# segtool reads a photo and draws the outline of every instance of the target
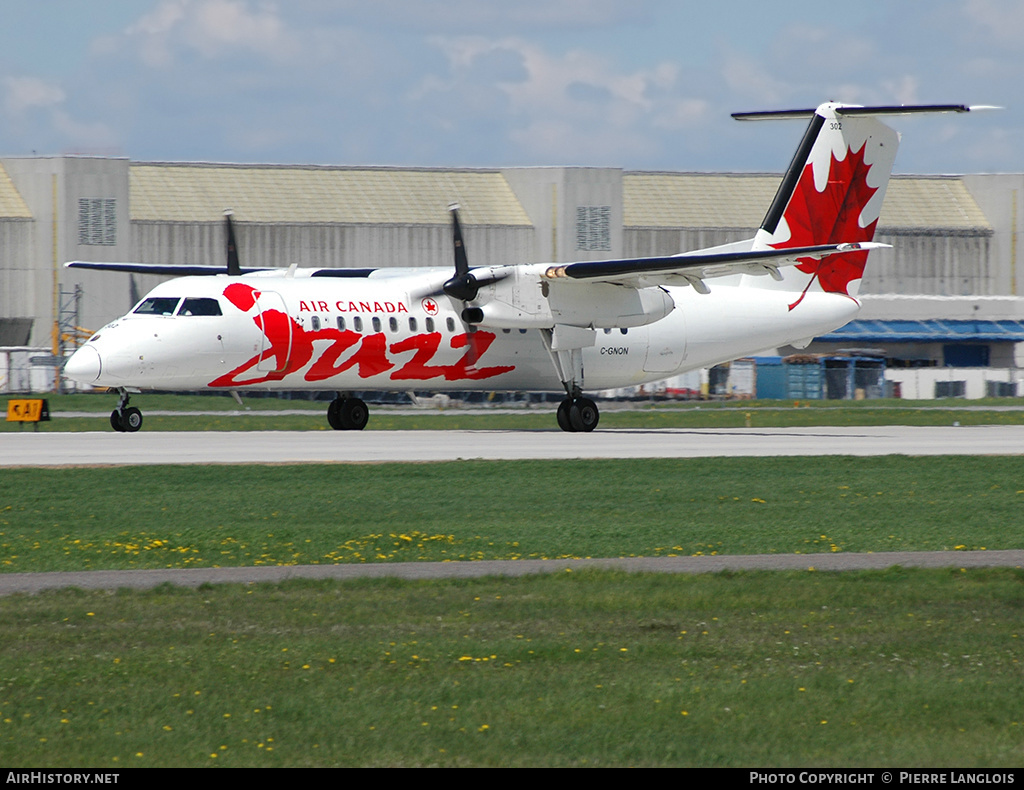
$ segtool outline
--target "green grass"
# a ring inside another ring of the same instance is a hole
[[[526,578],[420,582],[311,582],[109,593],[69,591],[0,598],[0,762],[8,767],[261,766],[871,766],[930,767],[1019,766],[1024,758],[1020,703],[1023,574],[1010,570],[891,571],[854,573],[755,573],[679,576],[585,572]]]
[[[1024,399],[988,399],[973,401],[904,401],[891,399],[866,401],[758,401],[635,403],[627,410],[612,402],[602,406],[601,428],[631,428],[635,429],[905,425],[1024,425]],[[133,396],[131,403],[144,411],[144,431],[188,431],[330,430],[326,420],[327,401],[244,398],[244,411],[230,396],[208,396],[145,394]],[[445,410],[426,409],[414,414],[395,414],[393,408],[372,406],[368,430],[456,430],[483,429],[506,430],[556,430],[554,403],[503,414],[463,413],[457,408]],[[110,431],[108,419],[117,397],[110,394],[80,394],[48,397],[51,412],[92,413],[96,416],[57,417],[38,426],[41,431]],[[0,422],[0,431],[34,430],[17,423]],[[302,415],[266,414],[284,409],[308,412]],[[181,411],[179,415],[155,415],[155,411]],[[195,411],[221,412],[209,415],[186,414]]]
[[[959,411],[926,408],[907,410],[883,409],[818,409],[752,408],[747,410],[727,409],[689,410],[647,409],[632,411],[602,411],[598,430],[613,428],[636,429],[707,429],[789,427],[903,425],[920,426],[981,425],[1024,425],[1024,411]],[[506,414],[492,414],[426,411],[420,414],[396,414],[371,406],[368,430],[557,430],[554,407]],[[215,415],[155,415],[144,412],[144,431],[329,431],[325,407],[303,415],[263,415],[246,413]],[[58,417],[40,424],[38,430],[45,432],[110,431],[109,410],[101,417]],[[0,433],[36,430],[30,425],[0,422]]]
[[[773,400],[635,401],[635,407],[669,410],[804,409],[860,409],[988,407],[1005,407],[1024,408],[1024,398],[940,399],[916,400],[887,398],[862,400]],[[130,396],[133,403],[149,409],[189,411],[235,411],[239,409],[237,402],[227,393],[214,393],[203,395],[146,392]],[[111,391],[59,395],[48,393],[28,396],[14,395],[9,397],[45,397],[52,411],[92,411],[99,415],[108,414],[117,401],[116,393]],[[280,397],[258,397],[242,392],[243,408],[258,411],[293,409],[326,410],[328,400],[291,399]],[[533,408],[544,409],[540,404],[534,404]],[[518,407],[509,403],[510,408]]]
[[[953,457],[919,458],[893,456],[874,458],[735,458],[583,461],[473,461],[427,464],[233,466],[164,466],[121,468],[5,469],[0,478],[0,569],[6,572],[31,571],[450,560],[866,551],[1024,548],[1024,486],[1016,457]]]
[[[0,597],[0,763],[11,767],[276,766],[1016,766],[1024,759],[1024,726],[1019,703],[1024,576],[1019,570],[894,570],[881,573],[730,573],[682,576],[585,571],[524,578],[428,581],[297,582],[108,592],[68,590]],[[6,469],[0,477],[0,559],[6,572],[24,571],[575,556],[1024,548],[1019,458],[836,458],[490,462],[423,464]]]
[[[539,577],[481,580],[321,582],[108,592],[69,590],[0,597],[0,764],[16,767],[253,766],[1017,766],[1024,758],[1024,724],[1019,705],[1024,577],[1019,570],[895,570],[868,573],[736,573],[672,576],[586,571]],[[6,572],[29,571],[535,557],[1024,548],[1019,458],[834,458],[488,462],[425,464],[6,469],[0,477],[0,561]]]

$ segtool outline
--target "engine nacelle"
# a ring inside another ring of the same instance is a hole
[[[500,283],[488,293],[481,292],[478,304],[465,310],[466,321],[494,328],[549,328],[556,324],[581,327],[616,328],[644,326],[665,318],[676,306],[668,291],[658,287],[638,288],[602,283],[559,283],[546,281],[535,284],[540,294],[529,294],[531,289],[520,284]]]

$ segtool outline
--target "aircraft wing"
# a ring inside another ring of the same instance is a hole
[[[767,275],[779,280],[778,267],[798,264],[801,260],[823,258],[831,255],[891,247],[887,244],[874,242],[853,242],[778,249],[715,252],[701,251],[670,256],[570,263],[551,267],[546,276],[582,281],[612,283],[639,287],[692,284],[698,291],[705,292],[704,279],[740,274]]]
[[[197,265],[172,265],[129,262],[92,262],[72,261],[64,264],[65,267],[104,271],[111,271],[144,274],[172,276],[209,276],[226,274],[225,266]],[[241,274],[248,274],[267,270],[262,268],[241,268]]]
[[[74,261],[64,263],[64,267],[91,270],[179,277],[188,276],[205,276],[228,275],[224,266],[202,265],[174,265],[131,262],[91,262]],[[364,278],[378,270],[370,269],[328,268],[302,269],[302,276],[342,278]],[[268,272],[279,272],[284,273],[287,269],[240,267],[238,275]]]

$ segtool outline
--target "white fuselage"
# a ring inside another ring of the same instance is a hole
[[[417,298],[415,284],[439,274],[426,269],[422,274],[373,278],[316,278],[265,273],[236,277],[183,277],[159,285],[140,304],[152,307],[148,313],[133,312],[106,325],[72,356],[64,371],[69,378],[94,386],[192,391],[201,389],[358,390],[416,390],[559,391],[563,388],[538,329],[467,327],[459,317],[463,304],[444,296]],[[762,278],[738,276],[714,281],[709,294],[699,294],[689,287],[665,288],[676,308],[650,324],[608,329],[597,327],[595,344],[583,349],[584,387],[589,390],[637,385],[789,343],[798,343],[841,326],[853,318],[860,304],[846,295],[810,291],[793,309],[794,292],[757,287]],[[186,310],[186,297],[191,305],[215,303],[214,309]]]

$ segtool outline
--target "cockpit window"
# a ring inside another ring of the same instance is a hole
[[[180,299],[179,297],[151,297],[144,300],[134,311],[135,314],[148,315],[173,315]]]
[[[185,298],[177,315],[184,316],[218,316],[223,315],[218,301],[214,298]]]

